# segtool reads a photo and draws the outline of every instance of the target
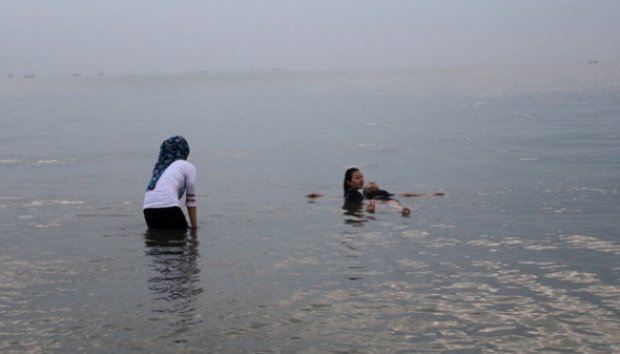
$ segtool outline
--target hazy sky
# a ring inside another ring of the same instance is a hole
[[[60,75],[80,72],[84,74],[109,73],[166,73],[206,71],[212,72],[280,68],[295,70],[408,68],[442,66],[571,63],[579,64],[596,57],[601,63],[620,63],[620,0],[303,0],[221,0],[0,0],[0,77],[10,74],[21,75],[26,73]]]

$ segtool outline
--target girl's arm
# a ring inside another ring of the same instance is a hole
[[[427,194],[421,193],[410,192],[406,192],[404,193],[397,193],[397,195],[407,197],[419,197],[424,196]]]
[[[428,195],[429,194],[421,193],[410,192],[406,192],[404,193],[397,193],[397,195],[407,197],[419,197]],[[444,196],[444,193],[442,192],[434,192],[429,195],[433,196]]]

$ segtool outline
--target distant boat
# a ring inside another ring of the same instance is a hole
[[[34,75],[32,74],[28,74],[23,76],[25,77],[23,78],[34,78]]]
[[[79,77],[82,75],[79,73],[73,73],[73,77]]]
[[[589,62],[587,63],[592,64],[598,64],[598,60],[596,59],[591,59],[587,61]]]

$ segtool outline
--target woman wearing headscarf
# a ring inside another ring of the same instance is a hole
[[[149,229],[188,229],[187,221],[180,206],[182,197],[185,193],[185,201],[192,229],[197,227],[195,190],[196,172],[195,166],[186,161],[190,151],[187,141],[181,136],[172,136],[164,141],[161,145],[158,159],[154,167],[152,177],[148,185],[145,195],[143,208],[146,223]]]

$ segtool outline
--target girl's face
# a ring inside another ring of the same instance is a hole
[[[364,184],[364,178],[361,172],[359,171],[355,171],[351,176],[351,180],[347,181],[347,184],[353,189],[357,190],[363,188]]]
[[[370,191],[374,191],[379,190],[379,187],[377,183],[373,181],[371,181],[366,185],[365,190]]]

